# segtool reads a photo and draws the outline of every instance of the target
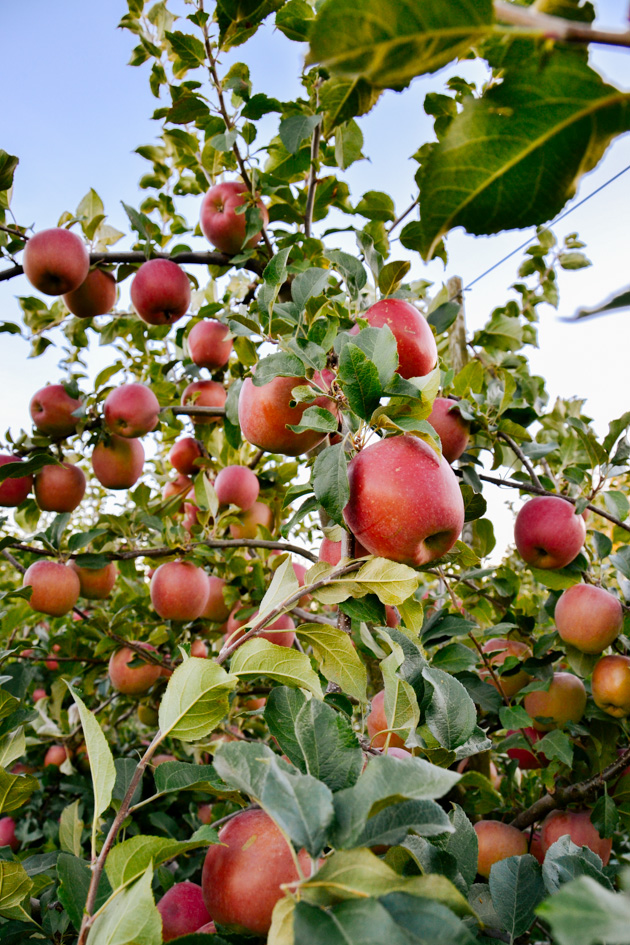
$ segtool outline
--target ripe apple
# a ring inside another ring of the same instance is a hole
[[[47,693],[45,689],[41,688],[37,688],[33,691],[33,695],[32,697],[34,702],[37,702],[39,699],[47,697]]]
[[[226,605],[223,593],[223,588],[228,585],[225,580],[211,574],[208,578],[208,598],[203,612],[201,616],[205,619],[218,623],[222,623],[227,620],[230,614],[230,608]]]
[[[47,751],[44,757],[43,767],[54,766],[59,767],[63,764],[65,760],[70,758],[71,754],[68,748],[64,745],[54,744]]]
[[[507,752],[508,757],[517,761],[518,765],[521,770],[537,770],[548,765],[548,761],[543,754],[536,755],[532,751],[521,748],[509,748]],[[544,733],[538,731],[532,727],[525,727],[522,731],[524,735],[528,736],[530,741],[534,744],[544,737]],[[506,734],[508,736],[518,733],[518,730],[508,730]]]
[[[298,880],[298,873],[287,841],[272,819],[262,810],[247,810],[239,813],[220,828],[219,836],[220,843],[211,845],[206,855],[202,875],[202,887],[206,907],[216,923],[242,929],[263,936],[269,931],[274,905],[284,895],[281,886]],[[298,860],[305,876],[311,876],[311,861],[305,851],[299,851]]]
[[[230,525],[230,532],[233,539],[252,539],[256,537],[259,526],[263,526],[272,532],[273,524],[273,514],[269,506],[261,502],[256,501],[244,514],[240,516],[240,524],[235,523]]]
[[[38,431],[42,434],[56,438],[62,438],[72,435],[76,429],[77,419],[71,415],[81,406],[81,401],[70,396],[62,384],[53,384],[45,387],[34,394],[30,402],[29,409],[31,417]]]
[[[208,650],[207,646],[202,639],[197,639],[192,642],[191,646],[190,653],[192,657],[205,659],[208,655]]]
[[[80,586],[80,596],[87,599],[102,600],[108,597],[114,586],[118,571],[116,563],[112,562],[101,568],[94,569],[78,566],[74,560],[67,565],[78,575]]]
[[[586,530],[584,519],[576,513],[571,503],[557,496],[537,496],[527,501],[518,513],[515,523],[514,534],[517,550],[526,563],[540,569],[560,569],[569,564],[578,554],[583,546]]]
[[[563,592],[556,605],[555,612],[555,620],[557,631],[562,639],[582,652],[589,654],[599,654],[613,643],[621,631],[623,623],[623,612],[621,604],[615,596],[602,588],[593,585],[579,584],[571,587]]]
[[[563,836],[568,835],[577,846],[585,846],[600,857],[604,866],[608,864],[612,848],[612,839],[603,839],[590,820],[591,811],[586,809],[577,811],[555,810],[548,814],[541,826],[541,843],[542,851],[546,854],[551,845]]]
[[[191,359],[197,366],[206,368],[213,371],[224,367],[228,362],[233,346],[231,338],[226,338],[230,333],[228,327],[220,322],[211,319],[207,319],[197,323],[190,332],[187,338],[188,349]]]
[[[219,502],[226,505],[235,505],[242,510],[246,511],[252,508],[258,497],[260,487],[257,476],[247,466],[233,465],[224,468],[217,475],[214,486]]]
[[[412,304],[402,299],[388,298],[379,301],[372,305],[363,315],[371,327],[379,328],[388,325],[396,339],[399,361],[397,372],[404,378],[428,375],[435,367],[438,359],[436,342],[432,330],[427,321]]]
[[[524,707],[532,719],[534,728],[539,731],[546,732],[559,727],[570,721],[577,723],[581,720],[585,710],[587,699],[586,691],[582,682],[578,677],[569,673],[562,672],[554,674],[548,691],[541,690],[528,693],[524,699]]]
[[[249,695],[245,695],[240,698],[241,708],[245,711],[255,711],[264,707],[267,701],[266,697],[258,697]]]
[[[29,603],[32,610],[52,616],[62,616],[72,610],[78,600],[80,589],[80,582],[74,571],[61,562],[55,562],[41,559],[35,562],[26,571],[23,578],[23,587],[32,586],[33,590]]]
[[[116,388],[107,395],[104,404],[104,417],[107,427],[114,433],[120,436],[128,438],[140,437],[154,430],[157,425],[160,411],[159,403],[154,393],[146,385],[138,383],[129,383]]]
[[[45,660],[44,664],[48,670],[54,672],[59,669],[59,662],[55,659],[50,656]],[[58,653],[62,650],[59,644],[54,644],[52,647],[53,653]]]
[[[400,613],[397,608],[386,604],[385,609],[385,625],[391,628],[399,627],[401,621]]]
[[[434,402],[431,413],[427,419],[440,437],[443,455],[448,462],[452,463],[462,455],[467,447],[470,434],[470,423],[462,418],[457,402],[449,398],[437,397]]]
[[[162,919],[162,942],[168,942],[176,938],[196,932],[202,926],[212,920],[205,906],[202,887],[187,880],[173,885],[155,905]]]
[[[106,442],[102,441],[97,444],[93,451],[91,461],[95,476],[104,487],[110,489],[129,489],[135,484],[142,473],[144,462],[144,450],[139,440],[116,436],[112,433]]]
[[[620,654],[616,654],[602,657],[596,665],[592,675],[592,695],[597,706],[605,712],[617,718],[624,718],[630,715],[630,658]]]
[[[101,269],[93,269],[88,274],[86,278],[77,288],[63,296],[63,301],[70,312],[80,318],[90,318],[109,313],[115,304],[117,291],[115,278],[112,274]]]
[[[33,286],[44,294],[58,296],[75,290],[83,283],[89,273],[90,259],[86,246],[79,236],[69,230],[61,228],[52,228],[35,233],[27,242],[23,254],[22,263],[25,274]]]
[[[213,185],[203,198],[200,215],[200,227],[205,237],[218,250],[229,255],[234,255],[244,248],[249,249],[257,245],[262,236],[262,231],[255,233],[243,248],[246,232],[246,218],[244,213],[239,214],[235,211],[244,204],[248,189],[242,181],[232,181]],[[270,220],[266,208],[261,200],[257,200],[256,204],[262,215],[264,229]]]
[[[172,754],[162,753],[154,756],[151,763],[154,769],[162,764],[178,760]]]
[[[213,819],[212,808],[212,803],[202,803],[198,805],[197,812],[199,818],[202,824],[206,825],[211,824]]]
[[[180,502],[178,502],[173,510],[173,514],[180,512],[184,503],[184,498],[194,486],[192,480],[185,476],[180,474],[176,479],[165,484],[162,491],[162,500],[169,500],[176,496],[180,496]]]
[[[299,586],[302,587],[305,585],[305,577],[307,570],[303,565],[293,562],[292,564],[294,572],[298,581]],[[306,607],[311,600],[311,595],[307,594],[299,599],[298,604],[301,607]]]
[[[326,409],[337,417],[337,407],[333,400],[323,395],[318,396],[311,404],[301,403],[291,406],[293,388],[310,383],[303,377],[276,377],[262,386],[255,386],[251,378],[246,379],[239,394],[238,415],[243,436],[251,444],[267,452],[296,456],[307,452],[324,441],[326,435],[318,431],[309,430],[299,433],[292,432],[286,425],[299,425],[308,406],[318,406]],[[315,385],[327,390],[330,372],[318,373],[314,377]]]
[[[440,458],[426,443],[409,434],[381,440],[364,449],[353,458],[349,466],[350,498],[343,512],[345,521],[360,543],[372,554],[411,565],[422,565],[441,557],[453,547],[461,532],[464,521],[464,505],[456,476],[444,458]]]
[[[295,625],[292,619],[286,614],[281,616],[273,623],[257,634],[257,636],[279,646],[292,647],[295,637]],[[257,611],[249,617],[240,620],[235,616],[241,609],[240,605],[236,605],[228,617],[227,628],[224,638],[227,643],[231,644],[242,637],[244,632],[239,629],[249,622],[255,621],[258,615]]]
[[[391,748],[404,748],[404,741],[399,735],[394,732],[389,732],[384,706],[384,701],[385,693],[383,689],[372,698],[370,711],[366,717],[366,724],[370,740],[371,746],[375,748],[383,748],[386,744]]]
[[[493,638],[485,643],[482,648],[483,652],[487,654],[495,654],[490,657],[488,662],[494,669],[502,666],[508,657],[515,657],[522,662],[532,655],[530,648],[522,642],[500,638]],[[503,693],[509,698],[513,696],[523,688],[531,681],[531,676],[522,670],[508,675],[498,675]],[[493,678],[487,670],[483,670],[480,674],[486,681],[497,688]]]
[[[477,872],[485,878],[489,878],[493,864],[508,857],[525,855],[528,851],[528,843],[526,835],[511,825],[496,821],[481,820],[474,825],[478,843],[478,859]]]
[[[153,607],[163,619],[186,621],[197,619],[204,611],[209,594],[208,577],[204,571],[189,562],[179,560],[165,563],[159,566],[151,579],[150,592]]]
[[[203,380],[190,383],[185,389],[182,396],[182,406],[215,407],[224,408],[227,394],[222,384],[211,380]],[[220,415],[214,416],[210,415],[204,416],[191,416],[193,424],[210,424],[218,422]]]
[[[136,273],[132,282],[130,291],[132,303],[139,317],[151,325],[173,324],[187,312],[191,297],[190,283],[186,274],[175,262],[167,259],[154,258],[142,264]]]
[[[0,485],[0,507],[16,507],[22,503],[27,497],[32,487],[33,482],[33,478],[31,475],[22,477],[5,479]],[[22,457],[4,454],[0,454],[0,467],[10,463],[19,463],[23,462]]]
[[[133,695],[145,693],[157,680],[161,674],[161,666],[153,663],[144,662],[136,667],[128,665],[141,659],[137,652],[125,646],[112,653],[109,662],[108,672],[112,687],[120,693]],[[139,647],[157,652],[156,648],[146,643],[139,643]]]
[[[216,934],[216,928],[214,922],[210,921],[198,929],[196,930],[196,934]]]
[[[203,457],[203,455],[200,443],[194,438],[188,436],[177,441],[172,447],[169,453],[169,461],[174,468],[181,474],[190,476],[198,471],[200,467],[194,461]]]
[[[9,816],[0,818],[0,847],[9,846],[14,853],[19,849],[20,843],[15,834],[15,822],[13,818]]]
[[[73,512],[80,504],[84,496],[86,488],[86,478],[82,470],[77,466],[67,463],[61,465],[48,465],[44,467],[36,474],[34,482],[34,491],[37,504],[41,510],[50,512],[65,513]]]
[[[182,527],[190,534],[194,526],[198,525],[200,521],[199,516],[200,508],[192,503],[184,502],[184,517],[182,521]]]

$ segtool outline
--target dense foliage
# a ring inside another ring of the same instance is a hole
[[[0,150],[0,279],[17,278],[22,319],[0,327],[30,340],[32,357],[61,342],[60,374],[31,401],[32,431],[7,432],[0,462],[0,662],[0,941],[155,945],[189,932],[188,945],[387,943],[461,945],[490,938],[577,945],[630,941],[630,903],[622,891],[630,828],[630,643],[624,634],[630,591],[627,413],[613,419],[602,441],[578,400],[551,400],[527,361],[542,305],[558,305],[557,272],[589,265],[577,234],[560,245],[545,224],[562,208],[614,137],[630,127],[630,96],[605,83],[587,62],[591,5],[574,0],[523,5],[482,0],[226,0],[189,2],[180,18],[163,2],[130,1],[120,25],[137,37],[131,65],[146,68],[162,133],[137,150],[147,162],[140,207],[125,206],[131,234],[124,252],[95,189],[59,217],[57,230],[33,232],[12,217],[11,194],[17,158]],[[360,120],[389,88],[403,92],[416,76],[437,73],[425,102],[436,136],[416,150],[418,199],[401,209],[380,189],[351,195],[343,173],[364,155]],[[459,279],[434,288],[421,278],[420,260],[447,256],[447,233],[456,226],[480,235],[537,224],[508,301],[499,300],[483,329],[467,337]],[[302,97],[284,103],[253,87],[245,60],[223,68],[225,52],[242,48],[266,19],[306,53]],[[523,499],[513,549],[499,565],[488,563],[496,541],[483,493],[490,482]],[[465,57],[485,65],[481,86],[438,71]],[[88,348],[107,345],[111,363],[90,380]],[[397,242],[418,255],[418,266],[397,258]],[[183,215],[193,196],[202,222]]]

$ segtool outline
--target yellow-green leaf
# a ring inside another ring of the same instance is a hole
[[[228,709],[228,693],[235,687],[237,680],[235,676],[229,674],[214,661],[194,657],[185,659],[175,670],[170,679],[159,708],[159,724],[162,735],[169,735],[186,742],[197,740],[206,736],[217,726],[226,714]]]
[[[242,679],[249,679],[264,676],[289,686],[298,687],[309,691],[318,698],[323,698],[320,681],[317,675],[312,669],[310,661],[306,655],[290,648],[282,647],[260,638],[252,638],[236,650],[231,660],[231,673]]]
[[[344,693],[357,699],[361,702],[366,702],[367,671],[349,637],[345,632],[329,624],[308,623],[298,627],[296,632],[302,642],[312,646],[315,657],[320,664],[320,670],[327,679],[339,685]]]

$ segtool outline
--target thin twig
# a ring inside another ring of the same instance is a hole
[[[392,232],[413,210],[417,206],[419,202],[419,198],[416,198],[410,206],[398,217],[393,221],[388,231],[387,230],[387,235],[390,236]]]
[[[311,144],[311,151],[310,166],[306,204],[304,223],[304,229],[306,238],[310,238],[312,225],[314,206],[317,184],[317,177],[319,161],[319,151],[321,135],[321,118],[320,122],[314,127]]]
[[[510,448],[515,454],[529,474],[533,484],[540,489],[544,489],[535,471],[533,466],[518,444],[505,432],[499,431],[496,438],[502,439]]]
[[[23,241],[28,241],[29,237],[15,228],[0,224],[0,230],[14,236]]]
[[[521,6],[501,0],[494,0],[495,15],[501,22],[522,28],[528,32],[543,38],[563,42],[584,44],[593,43],[625,47],[630,47],[630,31],[617,31],[596,29],[587,24],[561,18],[538,12],[531,8]]]

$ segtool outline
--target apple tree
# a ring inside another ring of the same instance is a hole
[[[528,361],[542,305],[558,306],[557,272],[589,265],[577,234],[559,244],[548,224],[615,137],[630,128],[630,99],[591,68],[585,53],[591,41],[630,45],[629,36],[593,30],[591,3],[408,0],[195,0],[182,6],[130,0],[120,25],[135,38],[131,65],[147,71],[160,132],[137,150],[147,163],[139,207],[126,206],[128,233],[112,228],[96,188],[60,213],[57,228],[33,230],[12,215],[11,190],[19,187],[18,157],[0,150],[0,280],[16,279],[21,315],[0,325],[30,343],[32,357],[61,344],[60,374],[31,399],[32,429],[6,432],[0,457],[1,557],[0,746],[0,940],[5,943],[241,945],[263,939],[274,945],[516,941],[588,945],[630,942],[630,904],[622,890],[630,827],[630,643],[625,635],[630,589],[627,413],[611,419],[607,436],[598,438],[580,400],[552,401]],[[402,93],[419,74],[435,76],[424,107],[434,119],[433,140],[417,143],[417,198],[405,209],[380,189],[351,194],[345,171],[364,155],[361,119],[389,88]],[[461,282],[449,269],[448,233],[457,226],[479,235],[537,225],[511,290],[478,332],[466,333]],[[301,97],[282,102],[251,83],[246,44],[266,20],[305,53]],[[515,499],[514,546],[498,564],[486,498],[498,486]],[[476,57],[486,78],[478,85],[441,69]],[[442,257],[448,278],[441,289],[422,280],[422,260]],[[108,365],[96,373],[88,367],[94,346],[107,346]]]

